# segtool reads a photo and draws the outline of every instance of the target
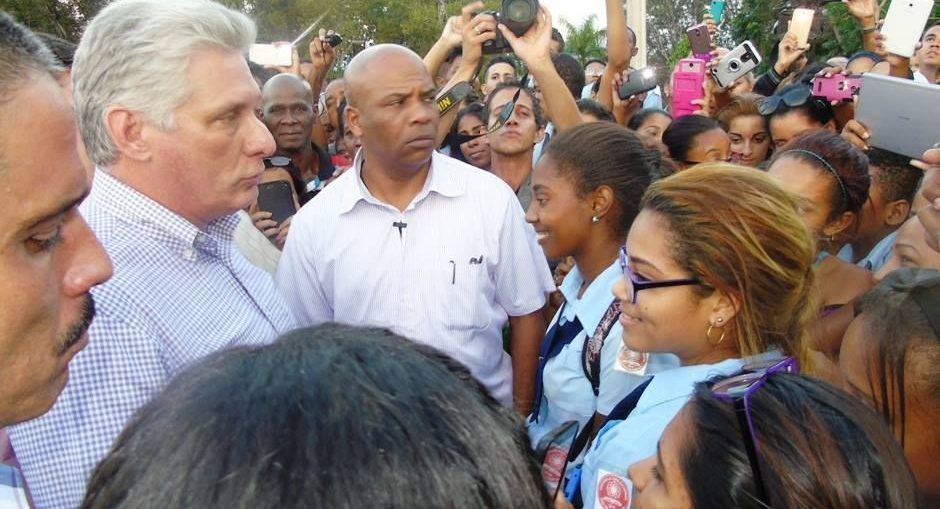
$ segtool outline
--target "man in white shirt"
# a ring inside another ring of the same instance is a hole
[[[497,177],[433,152],[438,121],[434,83],[418,55],[400,46],[379,44],[355,56],[346,71],[348,126],[363,142],[353,168],[330,185],[296,215],[277,274],[277,284],[300,325],[329,322],[386,327],[417,342],[430,345],[464,363],[498,400],[524,413],[531,409],[539,346],[546,327],[540,311],[553,283],[544,257],[511,190]],[[503,350],[501,331],[508,317],[511,326],[510,359]]]

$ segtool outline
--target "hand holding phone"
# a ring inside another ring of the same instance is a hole
[[[259,210],[266,211],[271,213],[271,220],[280,224],[293,215],[296,211],[291,184],[282,180],[278,180],[259,184],[258,205]]]
[[[812,80],[813,96],[825,98],[828,102],[850,102],[858,93],[861,86],[861,78],[858,76],[850,76],[840,73],[830,77],[822,76],[817,76]]]
[[[656,88],[657,84],[655,70],[651,68],[643,68],[645,69],[635,70],[629,73],[626,79],[619,88],[618,95],[621,100],[625,100]]]
[[[798,48],[804,48],[808,45],[815,15],[815,9],[796,8],[793,12],[789,25],[788,32],[793,33],[796,38]]]
[[[704,98],[705,62],[696,58],[679,60],[678,69],[672,76],[672,116],[676,118],[694,113],[700,107],[692,102]]]
[[[745,41],[719,60],[718,64],[711,69],[712,76],[719,87],[726,88],[730,86],[739,78],[750,72],[758,66],[761,61],[761,57],[753,43],[749,41]]]
[[[896,55],[909,58],[913,56],[916,45],[920,40],[923,31],[931,13],[934,4],[934,0],[896,0],[891,3],[880,32],[885,38],[887,52]]]
[[[710,14],[716,24],[720,24],[721,23],[726,4],[725,0],[712,0],[710,7]]]
[[[711,36],[706,23],[702,23],[687,29],[687,35],[693,55],[699,59],[707,61],[711,59],[712,43]]]

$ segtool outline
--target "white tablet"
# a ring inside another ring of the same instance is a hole
[[[919,160],[924,152],[940,141],[940,85],[925,84],[869,72],[863,75],[855,118],[867,128],[871,136],[869,145]]]

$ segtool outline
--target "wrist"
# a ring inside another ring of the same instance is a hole
[[[781,79],[785,78],[789,73],[789,64],[785,64],[778,61],[774,66],[772,70],[776,76]]]

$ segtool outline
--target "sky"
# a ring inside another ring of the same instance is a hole
[[[586,18],[591,14],[596,14],[598,19],[598,23],[601,28],[606,26],[605,0],[541,0],[541,3],[545,5],[552,14],[554,23],[557,28],[561,29],[560,19],[564,18],[574,25],[579,25],[582,20]]]

